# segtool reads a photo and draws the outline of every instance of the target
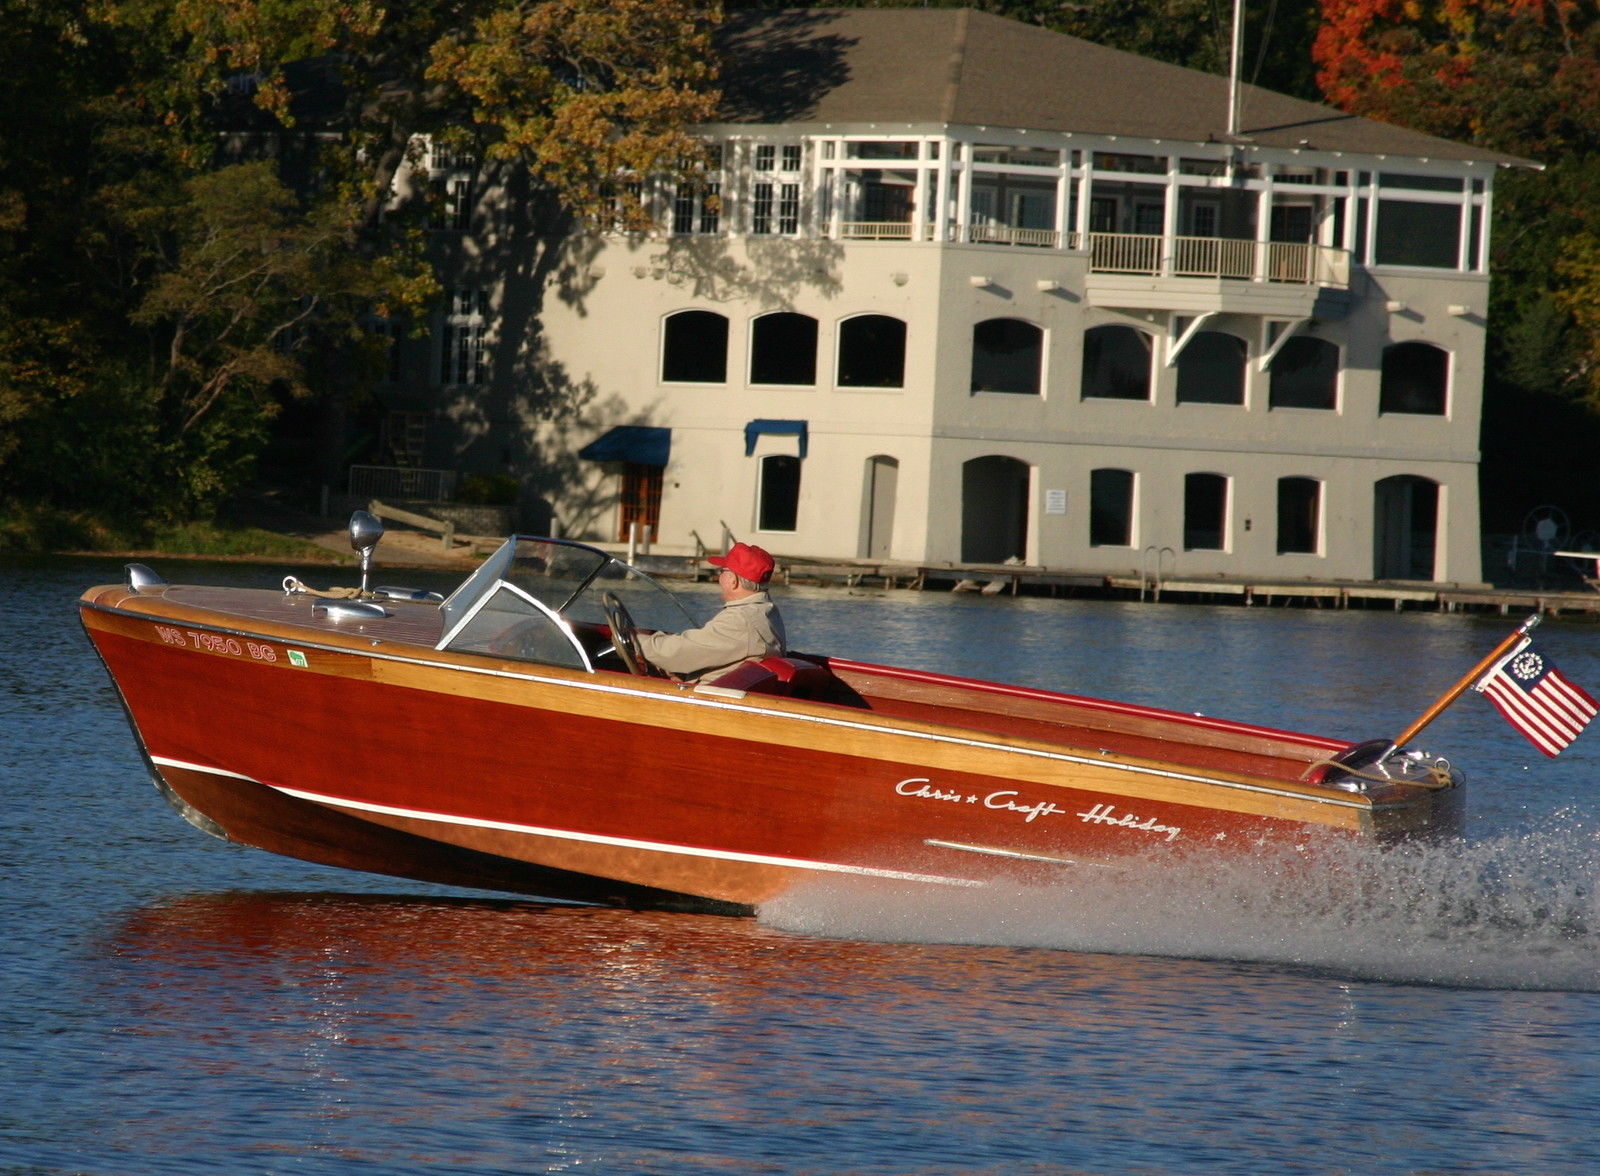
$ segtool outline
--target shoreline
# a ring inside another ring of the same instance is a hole
[[[1600,621],[1600,592],[1590,588],[1551,588],[1411,582],[1347,581],[1272,581],[1261,579],[1189,579],[1091,574],[1042,567],[999,565],[918,565],[862,560],[816,560],[779,555],[778,584],[965,593],[987,596],[1018,595],[1244,607],[1284,607],[1442,612],[1535,612],[1543,616]],[[142,549],[0,553],[0,558],[51,556],[124,560],[158,564],[165,561],[353,567],[358,563],[343,528],[333,529],[325,519],[280,517],[249,522],[250,527],[304,544],[307,550],[294,554],[262,551],[220,554]],[[445,552],[440,537],[392,526],[385,533],[374,562],[375,572],[384,569],[468,573],[482,561],[475,546]],[[648,574],[667,579],[698,579],[701,570],[692,555],[639,554],[633,562]],[[597,548],[626,559],[626,545],[597,543]]]

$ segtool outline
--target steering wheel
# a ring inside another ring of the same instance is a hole
[[[602,595],[602,604],[612,636],[614,648],[629,673],[638,676],[648,676],[648,664],[639,645],[636,626],[627,608],[614,593],[607,591]]]

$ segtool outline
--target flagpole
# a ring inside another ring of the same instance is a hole
[[[1235,0],[1231,38],[1231,52],[1228,101],[1227,134],[1230,141],[1237,139],[1240,129],[1240,93],[1244,13],[1244,0]]]
[[[1414,722],[1392,741],[1374,763],[1380,765],[1433,721],[1499,659],[1542,620],[1538,614],[1532,614],[1510,635],[1501,642]]]

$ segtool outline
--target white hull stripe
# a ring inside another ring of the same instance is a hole
[[[245,775],[206,765],[153,755],[151,760],[158,765],[234,779],[264,786],[291,797],[330,807],[450,825],[498,830],[522,834],[647,851],[787,868],[925,883],[976,887],[984,884],[968,879],[814,861],[700,848],[444,814],[350,800],[266,783]]]

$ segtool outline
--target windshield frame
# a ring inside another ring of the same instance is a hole
[[[435,648],[444,651],[502,586],[532,604],[558,624],[572,642],[583,651],[572,630],[572,616],[591,593],[598,595],[598,586],[617,580],[635,580],[656,591],[662,603],[669,603],[684,628],[700,624],[675,593],[648,574],[601,549],[577,541],[519,534],[510,536],[438,606],[442,616],[442,636]],[[513,580],[519,555],[528,560],[538,559],[546,566],[564,565],[568,556],[575,571],[571,581],[559,582],[559,589],[544,599]],[[593,664],[585,653],[583,663],[593,673]],[[604,610],[582,609],[603,614]]]

